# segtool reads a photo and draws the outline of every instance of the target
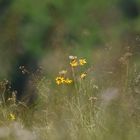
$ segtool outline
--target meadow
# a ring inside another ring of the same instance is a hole
[[[0,0],[0,140],[140,140],[140,5],[140,0],[72,0],[68,1],[64,0]]]
[[[129,48],[125,49],[124,54],[116,55],[112,55],[113,49],[109,50],[107,49],[99,49],[99,51],[93,52],[93,58],[90,59],[83,56],[67,55],[66,50],[56,51],[53,56],[48,56],[47,60],[52,62],[58,60],[55,65],[50,66],[51,72],[54,68],[53,75],[46,76],[45,72],[42,68],[39,72],[29,73],[25,67],[20,74],[30,74],[30,82],[29,86],[35,89],[34,94],[38,94],[34,103],[27,105],[25,101],[16,101],[16,94],[14,91],[10,94],[10,85],[8,80],[1,81],[0,86],[0,93],[1,97],[0,108],[0,139],[5,140],[76,140],[138,140],[140,135],[140,97],[140,86],[139,63],[137,63],[133,54]],[[11,95],[7,97],[7,99],[5,95]],[[56,66],[59,69],[55,69]],[[61,55],[65,53],[65,55]]]

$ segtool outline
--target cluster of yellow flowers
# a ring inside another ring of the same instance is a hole
[[[86,60],[87,59],[78,59],[77,56],[69,56],[70,61],[70,65],[73,67],[76,67],[80,65],[81,66],[82,66],[87,63]]]
[[[59,76],[57,77],[56,77],[55,81],[56,79],[56,84],[60,85],[61,84],[70,84],[74,81],[70,80],[72,79],[66,78],[66,75],[67,71],[65,70],[63,70],[59,72]]]
[[[58,85],[63,84],[71,84],[72,82],[72,80],[68,78],[64,78],[63,76],[59,76],[57,77],[56,78],[56,82]]]
[[[87,64],[86,59],[78,59],[77,56],[69,56],[70,61],[70,65],[73,67],[82,66],[86,64],[86,62]],[[84,79],[86,77],[87,73],[85,72],[81,74],[80,77],[82,79]]]
[[[58,77],[57,76],[55,80],[57,85],[66,84],[70,84],[74,81],[68,78],[66,78],[66,75],[67,71],[65,70],[63,70],[59,72],[59,76]],[[69,56],[70,62],[70,64],[73,70],[73,67],[82,66],[86,64],[86,62],[87,64],[86,59],[78,59],[77,56]],[[85,72],[81,74],[80,77],[82,79],[84,79],[86,77],[87,73]],[[74,76],[73,77],[74,79]]]

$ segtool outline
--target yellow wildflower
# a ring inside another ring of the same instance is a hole
[[[73,81],[67,78],[65,81],[66,84],[71,84],[72,82]]]
[[[82,65],[86,64],[86,62],[87,64],[86,59],[79,59],[79,64]]]
[[[87,73],[82,73],[80,76],[81,79],[84,79],[86,77]]]
[[[65,78],[60,76],[56,78],[56,83],[59,85],[63,83],[64,83],[65,80],[63,79]]]
[[[78,66],[78,63],[76,59],[75,59],[71,61],[70,64],[73,68],[74,67]]]
[[[74,67],[78,66],[77,56],[69,56],[70,61],[71,60],[70,64],[73,68]]]
[[[15,120],[16,118],[14,114],[10,113],[10,115],[9,115],[11,120]]]

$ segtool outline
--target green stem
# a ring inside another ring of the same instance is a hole
[[[76,77],[75,72],[73,67],[71,67],[72,71],[73,81],[74,79],[74,84],[76,92],[77,94],[78,92],[78,87]]]

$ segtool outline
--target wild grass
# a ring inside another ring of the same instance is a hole
[[[130,52],[126,52],[121,56],[113,60],[113,55],[106,57],[106,60],[93,66],[89,66],[87,60],[83,58],[78,58],[75,56],[70,56],[67,62],[67,68],[59,72],[54,77],[54,79],[50,79],[43,75],[32,75],[32,83],[36,89],[36,93],[38,97],[33,106],[29,106],[24,102],[20,101],[16,101],[16,93],[12,92],[12,94],[8,93],[10,92],[7,81],[2,81],[0,87],[1,102],[0,103],[0,139],[3,140],[133,140],[139,140],[140,134],[140,79],[139,66],[135,63]],[[11,95],[7,97],[4,95]]]

